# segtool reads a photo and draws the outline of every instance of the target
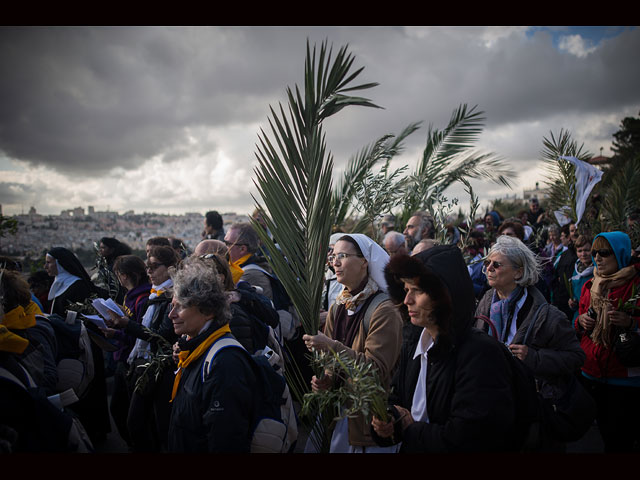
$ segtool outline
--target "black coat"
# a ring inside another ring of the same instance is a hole
[[[208,376],[202,381],[202,368],[206,353],[184,369],[176,396],[173,401],[169,431],[169,451],[181,453],[249,453],[254,418],[257,380],[249,362],[250,358],[247,353],[238,348],[225,348],[220,350],[214,359]],[[211,328],[184,344],[184,348],[192,351],[215,330]]]
[[[514,417],[514,402],[509,379],[510,369],[499,344],[485,333],[471,328],[455,345],[438,342],[430,349],[427,379],[427,408],[429,423],[416,422],[407,428],[402,435],[402,453],[489,452],[509,451]],[[413,358],[418,341],[414,336],[414,341],[404,345],[399,366],[393,381],[393,393],[390,398],[390,404],[400,405],[410,411],[420,371],[420,358]]]
[[[474,321],[475,301],[473,285],[460,250],[456,246],[446,245],[431,248],[415,256],[394,257],[384,271],[391,297],[401,306],[404,296],[402,278],[418,278],[421,289],[439,298],[449,298],[449,313],[440,313],[438,319],[439,333],[428,355],[428,368],[426,382],[428,422],[415,422],[402,432],[396,422],[396,441],[402,441],[401,452],[493,452],[508,451],[514,430],[514,400],[510,378],[511,371],[501,345],[485,333],[472,327]],[[389,403],[398,405],[410,411],[420,371],[420,358],[413,359],[419,339],[419,335],[406,335],[398,367],[392,381],[392,392]],[[374,438],[381,445],[388,445],[390,440],[377,437],[374,431]],[[406,313],[406,307],[402,304],[400,312]]]

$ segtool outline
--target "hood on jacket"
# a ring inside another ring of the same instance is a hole
[[[630,238],[626,233],[618,231],[612,232],[604,232],[597,235],[593,238],[603,237],[605,238],[611,247],[615,255],[619,269],[625,268],[630,264],[631,258],[631,242]],[[594,265],[596,260],[592,257]]]
[[[402,278],[419,278],[419,286],[426,291],[431,292],[431,296],[440,299],[444,298],[443,307],[436,313],[441,333],[448,333],[455,337],[467,331],[474,323],[475,301],[473,285],[467,267],[460,249],[454,245],[438,245],[413,256],[403,255],[393,256],[385,270],[385,276],[387,281],[389,294],[400,309],[404,318],[408,319],[407,307],[403,302],[405,295]]]

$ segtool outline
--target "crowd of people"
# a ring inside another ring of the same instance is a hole
[[[115,238],[101,238],[97,270],[92,277],[68,248],[52,247],[44,257],[44,271],[25,276],[16,260],[3,257],[0,335],[0,452],[96,452],[110,433],[119,435],[129,452],[251,452],[262,381],[250,357],[273,346],[291,352],[312,393],[338,388],[341,380],[309,370],[307,352],[337,352],[372,364],[388,394],[389,421],[363,413],[330,422],[327,451],[339,453],[566,451],[566,440],[541,421],[526,443],[519,443],[517,394],[513,380],[513,361],[521,362],[531,374],[541,398],[557,403],[579,384],[594,402],[594,418],[606,453],[640,451],[640,417],[631,410],[640,401],[640,272],[639,248],[624,231],[588,232],[574,222],[559,226],[533,198],[519,215],[506,219],[494,209],[465,230],[437,225],[429,212],[416,211],[404,225],[396,225],[393,215],[382,218],[379,244],[366,234],[336,232],[330,236],[318,332],[303,332],[297,315],[270,264],[253,222],[234,223],[225,230],[221,216],[213,210],[205,216],[202,237],[192,252],[181,239],[158,237],[149,238],[143,257]],[[89,306],[97,299],[112,299],[119,307],[100,322],[91,319]],[[310,432],[308,441],[287,451],[319,452]],[[206,355],[217,345],[215,357]]]

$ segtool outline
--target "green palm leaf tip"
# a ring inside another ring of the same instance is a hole
[[[350,158],[346,167],[332,194],[332,216],[335,228],[339,228],[352,211],[356,188],[379,162],[384,161],[388,162],[395,156],[401,153],[404,149],[403,143],[406,138],[420,128],[420,121],[408,125],[396,136],[389,134],[384,135],[374,142],[361,149],[358,153]]]
[[[311,49],[308,41],[305,65],[304,90],[287,88],[288,108],[270,109],[269,127],[272,139],[261,129],[256,154],[258,162],[254,181],[263,204],[254,197],[257,207],[278,245],[256,221],[252,222],[268,252],[268,261],[288,292],[299,315],[304,332],[317,333],[327,249],[332,226],[331,203],[333,160],[331,153],[327,152],[322,122],[347,106],[363,106],[379,108],[366,98],[346,95],[346,92],[368,89],[378,84],[372,83],[351,85],[364,68],[353,71],[354,57],[343,46],[332,61],[332,51],[324,41],[317,56],[315,47]]]
[[[430,210],[439,197],[448,187],[464,178],[485,178],[510,188],[510,178],[515,177],[515,172],[507,166],[503,159],[492,153],[480,154],[474,151],[469,151],[482,132],[485,119],[482,111],[476,111],[476,106],[469,109],[465,103],[454,110],[447,126],[441,131],[429,126],[427,134],[427,141],[421,158],[411,178],[411,188],[408,188],[403,203],[404,207],[399,217],[400,224],[404,226],[415,210]]]

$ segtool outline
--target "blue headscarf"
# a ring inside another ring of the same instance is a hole
[[[630,238],[626,233],[618,231],[612,232],[604,232],[599,234],[594,237],[594,243],[596,238],[600,237],[604,237],[611,247],[615,255],[619,269],[625,268],[630,264],[631,256],[631,242]],[[595,260],[592,255],[593,262],[595,266]]]

